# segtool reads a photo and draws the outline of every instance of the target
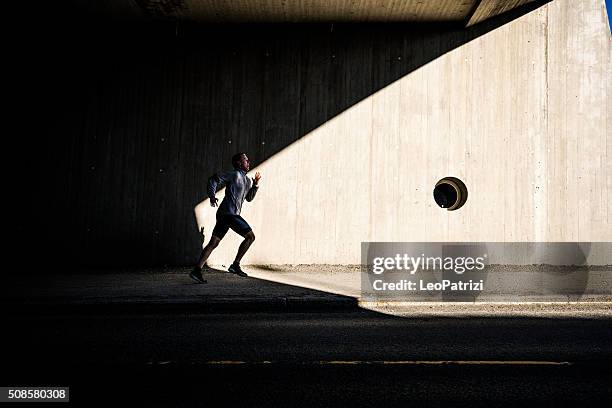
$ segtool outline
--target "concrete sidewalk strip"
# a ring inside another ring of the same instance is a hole
[[[81,274],[14,277],[0,288],[3,309],[12,313],[34,313],[84,311],[100,312],[109,311],[159,312],[181,310],[198,312],[275,311],[345,310],[358,307],[356,298],[294,285],[289,285],[253,277],[241,278],[218,267],[213,273],[205,273],[206,284],[195,283],[188,276],[190,268],[165,268],[98,271],[86,271]]]
[[[3,309],[5,314],[18,315],[37,315],[83,313],[99,313],[103,314],[124,313],[155,313],[178,312],[209,313],[254,312],[308,312],[323,311],[328,312],[353,310],[358,307],[356,299],[311,297],[299,298],[267,297],[259,297],[257,298],[215,298],[198,301],[191,299],[161,299],[149,298],[145,299],[123,298],[116,298],[107,300],[97,299],[89,300],[73,299],[37,300],[22,302],[3,302]]]
[[[498,302],[482,299],[470,302],[370,302],[360,299],[360,266],[318,265],[267,265],[243,267],[250,277],[242,278],[227,272],[223,266],[214,268],[214,272],[206,274],[207,284],[196,284],[188,278],[188,267],[123,269],[88,271],[78,274],[31,276],[14,276],[0,288],[4,313],[70,312],[75,310],[108,311],[179,311],[212,312],[255,311],[368,310],[382,313],[411,316],[476,314],[496,316],[507,315],[563,315],[568,313],[575,315],[612,316],[612,296],[559,297],[555,302],[544,302],[538,297],[524,298],[522,302]]]
[[[358,302],[361,308],[380,313],[406,317],[527,317],[558,318],[612,318],[612,300],[607,301],[581,302],[477,302],[473,303],[467,302],[377,302]]]

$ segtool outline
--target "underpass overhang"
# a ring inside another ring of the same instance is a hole
[[[241,0],[229,1],[207,0],[109,0],[105,1],[83,0],[72,0],[77,7],[97,16],[102,15],[125,19],[168,19],[180,21],[205,22],[296,23],[395,22],[418,23],[452,23],[465,26],[470,26],[537,0],[439,0],[435,1],[419,0]]]

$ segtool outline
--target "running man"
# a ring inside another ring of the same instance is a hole
[[[217,198],[215,197],[217,186],[226,186],[225,196],[216,213],[216,223],[210,241],[203,249],[198,263],[189,274],[191,278],[200,283],[206,283],[202,276],[203,268],[210,270],[206,262],[212,252],[218,245],[230,228],[245,238],[239,247],[234,261],[227,271],[244,277],[248,276],[240,267],[240,261],[250,246],[255,241],[255,236],[250,226],[240,215],[243,200],[252,201],[256,194],[261,176],[257,171],[253,180],[246,175],[250,167],[249,159],[245,153],[237,153],[232,158],[233,171],[221,171],[214,174],[208,179],[207,192],[212,207],[217,206]]]

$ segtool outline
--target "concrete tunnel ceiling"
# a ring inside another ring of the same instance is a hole
[[[480,22],[536,0],[345,0],[233,0],[229,1],[207,0],[71,0],[80,8],[93,14],[130,19],[167,19],[198,22],[293,22],[301,23],[318,22],[368,22],[457,23],[469,26]]]

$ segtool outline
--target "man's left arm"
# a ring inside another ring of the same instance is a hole
[[[261,179],[260,172],[256,172],[254,180],[253,178],[253,183],[246,196],[246,201],[250,202],[251,201],[255,198],[256,193],[258,189],[259,180]]]

